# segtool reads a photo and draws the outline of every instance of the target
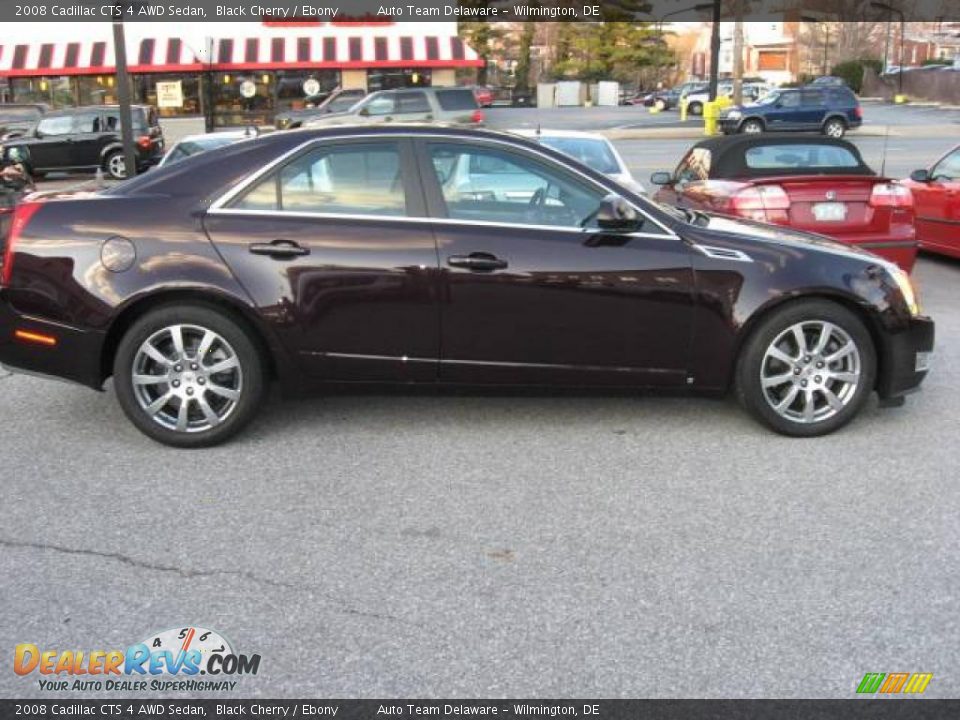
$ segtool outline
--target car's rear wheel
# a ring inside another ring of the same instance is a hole
[[[104,168],[110,177],[114,179],[121,180],[126,179],[126,167],[124,155],[122,151],[117,150],[107,155],[104,161]]]
[[[664,111],[667,106],[666,100],[659,98],[655,100],[654,105],[659,111]]]
[[[689,103],[687,109],[689,114],[697,116],[702,115],[703,111],[703,107],[702,103],[698,101],[694,101]]]
[[[846,131],[846,125],[843,120],[836,118],[831,118],[824,124],[823,131],[824,135],[834,138],[842,138]]]
[[[746,134],[761,134],[764,130],[763,124],[759,120],[753,119],[748,119],[741,125],[740,132]]]
[[[204,447],[221,443],[235,434],[252,419],[259,405],[264,389],[263,364],[256,345],[248,330],[226,313],[203,305],[167,305],[149,313],[133,324],[120,341],[114,363],[114,384],[121,407],[136,427],[154,440],[176,447]]]
[[[753,415],[778,432],[789,436],[808,437],[827,434],[845,425],[861,410],[875,384],[876,356],[871,336],[861,320],[851,311],[832,302],[821,300],[805,300],[793,303],[774,312],[760,323],[744,345],[738,362],[736,383],[739,400]]]

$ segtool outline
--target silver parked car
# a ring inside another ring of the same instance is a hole
[[[594,133],[577,131],[529,129],[513,129],[512,133],[535,140],[546,146],[570,156],[591,168],[610,177],[622,186],[640,194],[646,194],[646,190],[642,184],[634,178],[620,154],[605,136]]]
[[[313,128],[354,124],[405,123],[434,123],[477,127],[483,124],[484,116],[472,89],[448,87],[423,87],[380,91],[371,94],[344,112],[334,113],[304,121],[303,126]]]

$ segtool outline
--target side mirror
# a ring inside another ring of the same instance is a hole
[[[359,109],[358,115],[365,117],[369,117],[370,113],[369,109],[366,107]]]
[[[931,178],[928,170],[924,169],[914,170],[910,175],[910,179],[915,182],[920,183],[927,183],[931,181]]]
[[[672,180],[672,174],[666,171],[656,171],[650,176],[651,183],[655,185],[663,186],[671,184]]]
[[[628,231],[635,230],[638,225],[638,216],[636,210],[621,196],[614,194],[610,194],[602,199],[597,211],[596,218],[598,227],[604,230],[619,231]]]

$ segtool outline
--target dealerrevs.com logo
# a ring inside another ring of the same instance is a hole
[[[174,628],[152,635],[143,641],[129,646],[125,649],[104,650],[48,649],[29,643],[17,644],[14,654],[14,672],[22,677],[36,677],[39,689],[46,691],[232,691],[238,684],[237,676],[258,674],[261,658],[259,654],[238,654],[224,637],[215,631],[199,627]]]

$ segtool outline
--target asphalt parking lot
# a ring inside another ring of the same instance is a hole
[[[30,642],[49,648],[122,648],[162,629],[197,624],[223,632],[241,652],[262,654],[261,674],[242,679],[237,692],[264,697],[311,696],[850,697],[865,671],[933,671],[927,696],[956,697],[960,543],[957,424],[960,419],[960,263],[924,258],[916,269],[928,311],[939,321],[936,364],[921,393],[896,410],[875,407],[839,434],[811,441],[775,436],[747,418],[733,402],[693,398],[370,395],[269,403],[260,419],[238,441],[214,450],[184,453],[156,445],[139,435],[124,419],[111,394],[19,375],[0,379],[3,498],[0,516],[0,647]],[[34,680],[0,672],[2,696],[42,696]]]
[[[932,672],[926,697],[957,697],[960,575],[960,443],[960,262],[923,256],[915,271],[926,311],[938,322],[935,366],[921,391],[899,409],[868,408],[851,426],[829,437],[803,441],[775,436],[748,418],[732,400],[673,397],[403,393],[321,397],[288,403],[271,396],[260,418],[238,440],[219,448],[188,453],[153,444],[126,422],[109,387],[103,393],[20,375],[0,377],[0,648],[31,642],[48,649],[125,649],[156,631],[195,624],[221,631],[239,652],[263,656],[259,675],[240,679],[235,695],[266,697],[851,697],[864,672]],[[691,142],[652,146],[638,139],[619,145],[640,179]],[[40,692],[34,679],[0,672],[0,697],[73,697]],[[921,165],[920,146],[904,145],[897,156],[908,170]],[[911,138],[926,150],[955,140]]]

